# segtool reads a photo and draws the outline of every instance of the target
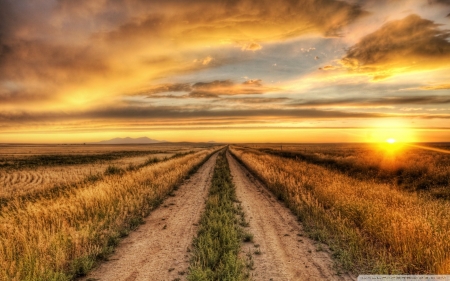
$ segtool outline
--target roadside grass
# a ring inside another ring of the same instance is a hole
[[[248,280],[249,276],[248,272],[250,259],[245,259],[239,255],[241,244],[245,239],[252,240],[253,236],[245,232],[240,226],[243,224],[249,225],[245,221],[244,214],[236,196],[235,190],[227,160],[225,156],[226,150],[222,150],[218,156],[206,205],[205,210],[200,221],[198,234],[193,243],[193,255],[189,269],[188,280],[193,281],[221,280],[225,281],[238,280]]]
[[[103,175],[79,183],[77,188],[58,189],[55,194],[50,193],[30,198],[20,198],[12,200],[0,208],[0,280],[17,281],[66,281],[86,274],[95,264],[98,259],[107,259],[122,238],[142,223],[147,215],[163,201],[178,184],[201,166],[215,151],[211,149],[169,159],[133,170]]]
[[[265,183],[275,196],[286,204],[298,218],[310,238],[329,245],[338,264],[338,268],[358,274],[450,274],[450,202],[443,200],[437,200],[432,197],[397,189],[389,185],[367,180],[359,180],[329,169],[302,161],[283,158],[255,150],[232,147],[231,151],[234,157]]]

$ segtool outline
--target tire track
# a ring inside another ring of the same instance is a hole
[[[302,228],[297,221],[295,216],[284,206],[278,201],[241,165],[227,152],[228,159],[236,190],[237,196],[243,207],[250,222],[250,231],[254,236],[254,243],[259,245],[261,254],[252,256],[255,262],[255,270],[251,272],[253,279],[258,280],[290,281],[297,280],[356,280],[348,275],[337,275],[332,268],[333,263],[330,254],[325,249],[318,251],[318,245],[313,241],[303,236]],[[248,252],[249,249],[242,249]],[[253,251],[257,248],[249,250]]]

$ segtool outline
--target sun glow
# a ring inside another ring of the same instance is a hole
[[[409,126],[404,121],[400,120],[394,120],[390,119],[390,120],[379,121],[372,124],[372,127],[368,127],[367,130],[366,139],[365,137],[366,142],[380,143],[392,145],[402,143],[414,143],[419,141],[417,131]]]
[[[385,141],[390,144],[393,144],[397,141],[393,138],[389,138]]]

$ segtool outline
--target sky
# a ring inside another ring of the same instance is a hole
[[[219,0],[215,1],[205,0],[96,0],[38,0],[28,1],[0,0],[0,142],[74,143],[97,141],[119,137],[146,137],[172,141],[262,142],[372,142],[393,138],[405,142],[431,142],[450,141],[450,0]]]

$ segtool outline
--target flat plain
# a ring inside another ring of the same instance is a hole
[[[249,144],[227,145],[183,143],[178,144],[126,145],[0,145],[0,280],[128,280],[287,280],[355,280],[358,274],[450,274],[450,144],[383,145],[363,144]]]

